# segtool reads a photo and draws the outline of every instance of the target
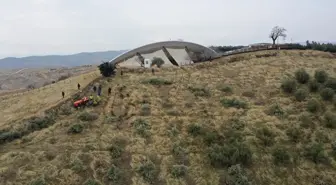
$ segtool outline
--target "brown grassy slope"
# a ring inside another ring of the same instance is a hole
[[[153,161],[159,173],[153,177],[154,184],[220,184],[224,179],[227,167],[215,168],[211,166],[208,156],[207,144],[203,142],[202,136],[193,137],[188,132],[189,125],[197,124],[207,131],[211,130],[216,131],[225,137],[229,134],[226,129],[230,129],[233,119],[239,119],[233,125],[243,124],[244,128],[238,133],[253,152],[252,164],[243,168],[247,171],[247,177],[255,184],[300,184],[315,185],[319,183],[332,184],[336,183],[335,161],[331,156],[331,141],[335,139],[336,134],[335,130],[325,128],[322,121],[323,113],[309,114],[309,119],[313,120],[315,127],[302,128],[298,116],[306,110],[306,102],[296,102],[293,97],[282,93],[280,89],[280,81],[287,75],[292,75],[298,68],[304,68],[312,74],[315,69],[323,69],[334,76],[336,69],[336,60],[326,53],[306,51],[282,51],[275,57],[255,59],[254,54],[239,55],[181,69],[165,69],[153,75],[148,71],[144,73],[128,73],[110,80],[102,80],[105,94],[108,86],[112,86],[112,95],[109,99],[104,93],[104,104],[94,108],[87,108],[87,111],[99,113],[100,117],[96,121],[83,122],[77,119],[83,110],[75,111],[69,116],[59,116],[56,123],[51,127],[37,131],[16,141],[0,146],[0,184],[26,184],[41,177],[48,184],[82,184],[89,179],[94,179],[102,184],[114,184],[108,177],[109,171],[113,164],[123,172],[121,176],[127,179],[120,184],[149,184],[136,172],[139,165],[149,158]],[[304,157],[305,147],[323,136],[330,164],[315,164]],[[183,178],[173,178],[170,172],[171,167],[180,160],[172,152],[174,145],[181,145],[187,154],[182,156],[188,169],[188,175]],[[273,164],[272,150],[280,146],[286,147],[291,157],[291,164],[282,166]],[[224,108],[219,101],[224,98],[236,98],[247,103],[248,109]],[[141,118],[145,120],[151,125],[147,138],[138,133],[134,127],[135,120]],[[125,149],[119,158],[113,158],[110,151],[110,146],[116,146],[115,139],[127,140]],[[262,143],[259,130],[266,127],[275,135],[273,144],[266,146]],[[281,118],[265,114],[271,104],[278,104],[286,114]],[[297,143],[292,143],[287,133],[294,125],[304,132]],[[170,85],[153,86],[142,82],[152,78],[164,79],[173,83]],[[75,135],[67,133],[70,126],[77,123],[83,124],[85,128],[82,133]],[[195,96],[195,87],[204,90],[203,96]],[[224,92],[220,90],[224,86],[231,86],[233,93]],[[334,111],[332,103],[322,103],[327,110]],[[319,94],[310,94],[310,98],[314,97],[320,99]],[[229,145],[225,139],[224,145]]]
[[[15,120],[21,119],[43,111],[49,108],[62,101],[61,91],[65,91],[66,98],[69,97],[78,91],[77,88],[77,83],[80,83],[82,87],[84,87],[99,76],[99,71],[95,71],[89,73],[76,76],[70,78],[65,81],[60,81],[54,84],[27,92],[23,94],[15,95],[8,95],[0,97],[1,101],[0,108],[0,128],[5,125]]]

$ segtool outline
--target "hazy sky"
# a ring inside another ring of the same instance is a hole
[[[273,26],[278,25],[287,28],[287,41],[299,42],[307,40],[336,41],[336,0],[207,0],[85,0],[0,0],[0,58],[11,56],[44,55],[51,54],[68,54],[87,51],[96,51],[130,49],[152,42],[172,39],[173,40],[181,39],[202,44],[207,46],[214,45],[228,45],[247,44],[259,42],[270,42],[268,35]]]

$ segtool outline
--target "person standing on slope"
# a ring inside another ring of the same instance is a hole
[[[78,82],[77,88],[78,86],[78,90],[80,90],[80,84]]]
[[[64,99],[65,94],[63,90],[62,92],[62,96]]]

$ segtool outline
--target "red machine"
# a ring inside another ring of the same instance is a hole
[[[83,97],[83,98],[74,102],[74,107],[76,108],[82,105],[84,105],[90,100],[86,97]]]

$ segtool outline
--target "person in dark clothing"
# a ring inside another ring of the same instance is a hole
[[[78,91],[80,88],[80,84],[78,82],[77,88],[78,86]]]
[[[95,93],[97,89],[96,86],[93,86],[93,90]]]
[[[65,94],[63,90],[62,92],[62,96],[64,99]]]
[[[109,86],[108,91],[108,92],[109,97],[111,93],[111,88]]]
[[[154,68],[151,69],[153,70],[151,70],[153,75],[155,74]]]
[[[98,90],[98,96],[102,95],[101,94],[102,87],[103,86],[99,85]]]
[[[123,71],[121,69],[120,73],[121,77],[123,75]]]

